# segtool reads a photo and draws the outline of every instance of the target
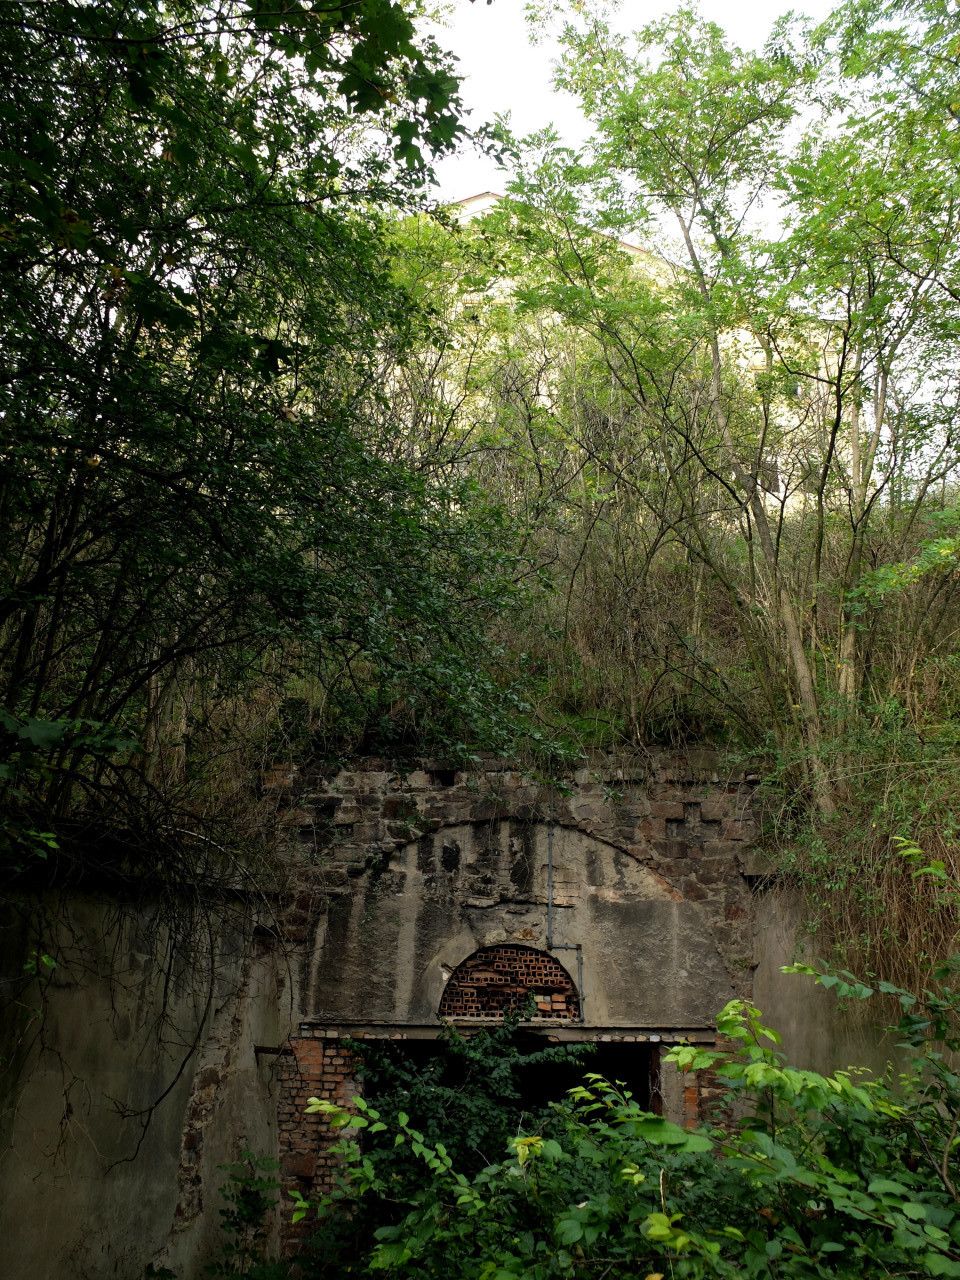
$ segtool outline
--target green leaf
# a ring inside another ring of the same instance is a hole
[[[559,1219],[556,1225],[556,1232],[559,1242],[565,1245],[577,1244],[584,1236],[584,1223],[577,1217],[570,1216]]]

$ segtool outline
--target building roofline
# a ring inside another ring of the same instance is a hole
[[[507,198],[502,192],[487,190],[451,201],[455,204],[464,205],[485,198],[491,198],[499,200]]]
[[[451,204],[462,207],[484,199],[503,200],[508,198],[504,193],[489,190],[485,190],[450,202]],[[655,256],[650,251],[638,245],[611,235],[610,240],[631,255],[647,257]]]

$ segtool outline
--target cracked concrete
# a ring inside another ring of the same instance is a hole
[[[817,1035],[817,1065],[846,1065],[846,1048],[825,1005],[804,986],[786,987],[777,970],[795,948],[796,904],[761,890],[770,867],[755,848],[750,802],[754,781],[704,751],[638,760],[597,759],[554,789],[493,761],[467,772],[428,763],[402,774],[375,760],[342,770],[275,765],[264,779],[277,810],[280,860],[289,877],[278,921],[257,922],[255,911],[218,928],[209,962],[168,965],[171,943],[149,902],[119,917],[111,902],[75,893],[60,937],[49,940],[59,958],[41,1027],[21,1034],[22,1071],[9,1079],[0,1117],[0,1272],[6,1280],[41,1280],[65,1274],[81,1280],[138,1280],[147,1264],[174,1268],[184,1280],[199,1280],[218,1236],[220,1166],[248,1148],[265,1155],[278,1151],[277,1075],[289,1070],[291,1035],[339,1023],[431,1028],[451,974],[480,947],[514,943],[556,953],[576,983],[584,1025],[656,1043],[673,1028],[697,1029],[708,1039],[716,1011],[734,994],[762,993],[772,1024],[787,1020],[790,1052],[802,1066]],[[38,1207],[55,1206],[38,1231]],[[12,956],[10,972],[22,974],[22,956]],[[151,1118],[141,1135],[137,1113]],[[299,1112],[283,1121],[296,1130]]]

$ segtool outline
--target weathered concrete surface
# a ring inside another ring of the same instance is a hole
[[[851,1001],[842,1010],[835,995],[803,976],[783,974],[782,967],[796,962],[813,963],[818,959],[813,944],[803,929],[802,903],[795,889],[775,887],[757,897],[754,916],[756,970],[754,975],[753,1000],[765,1015],[765,1020],[783,1036],[782,1050],[792,1065],[824,1073],[852,1066],[865,1067],[881,1075],[889,1063],[903,1058],[896,1048],[896,1036],[885,1032],[886,1021],[876,1015],[871,1006]]]
[[[308,1019],[422,1022],[434,1019],[446,978],[463,959],[481,946],[506,941],[581,950],[584,1020],[591,1024],[688,1027],[707,1026],[726,999],[749,990],[752,959],[751,894],[740,867],[754,833],[750,811],[751,783],[740,774],[725,772],[710,752],[679,758],[664,757],[629,763],[605,760],[574,775],[568,788],[547,788],[508,768],[469,772],[423,769],[402,775],[375,768],[294,776],[279,770],[273,779],[299,890],[287,923],[300,948],[298,1003]],[[327,855],[321,874],[305,867],[322,849]]]
[[[18,1020],[23,1053],[17,1080],[7,1079],[2,1106],[3,1149],[0,1155],[0,1274],[9,1280],[69,1277],[74,1280],[115,1276],[139,1280],[148,1264],[180,1268],[184,1276],[198,1275],[216,1236],[221,1164],[247,1147],[264,1152],[275,1146],[273,1083],[254,1055],[254,1043],[275,1043],[279,1033],[277,977],[273,957],[256,951],[242,933],[223,936],[211,958],[202,920],[188,953],[171,953],[171,937],[147,911],[117,915],[116,908],[95,899],[75,897],[57,935],[45,937],[45,947],[58,958],[42,1007],[36,990],[26,989],[20,999],[36,1012]]]
[[[396,1030],[434,1027],[444,985],[456,966],[484,945],[517,943],[552,952],[576,982],[585,1026],[663,1042],[686,1030],[709,1040],[716,1011],[734,994],[754,995],[800,1061],[828,1067],[867,1057],[867,1041],[842,1042],[830,997],[777,971],[794,949],[789,912],[777,895],[759,893],[752,861],[751,779],[724,770],[714,755],[706,752],[633,761],[599,760],[554,789],[493,763],[469,772],[426,767],[400,774],[378,761],[341,771],[273,769],[265,784],[277,808],[279,855],[288,876],[275,932],[256,927],[254,904],[223,922],[220,907],[209,902],[175,946],[150,904],[118,914],[106,901],[74,895],[58,935],[43,942],[58,959],[41,1020],[14,1013],[7,1087],[0,1113],[0,1274],[6,1279],[139,1280],[147,1263],[198,1280],[218,1236],[220,1165],[244,1151],[277,1154],[277,1108],[281,1107],[290,1177],[315,1178],[312,1130],[296,1130],[303,1100],[294,1086],[277,1092],[315,1039],[361,1022]],[[665,1105],[691,1115],[698,1089],[664,1073]],[[346,1064],[324,1049],[323,1079],[332,1097],[347,1088]],[[23,987],[22,952],[6,965],[7,988]],[[206,919],[214,920],[212,965]],[[19,1003],[38,1001],[27,987]]]
[[[315,934],[305,1006],[308,1016],[336,1022],[361,1018],[372,1022],[423,1023],[434,1021],[446,981],[457,964],[481,947],[503,942],[521,943],[541,949],[559,946],[572,975],[575,964],[568,949],[582,948],[582,1016],[590,1025],[669,1027],[709,1026],[716,1012],[735,992],[714,937],[710,913],[699,903],[682,901],[673,885],[634,856],[578,830],[510,819],[444,827],[407,845],[357,879],[355,891],[336,896]],[[552,905],[547,881],[552,860]]]

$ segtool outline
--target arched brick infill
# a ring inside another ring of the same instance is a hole
[[[452,974],[443,993],[438,1012],[442,1019],[457,1021],[501,1017],[509,1010],[523,1010],[531,996],[535,1003],[530,1016],[532,1020],[577,1020],[580,1014],[579,996],[572,980],[562,965],[552,955],[534,948],[516,944],[502,944],[482,948],[462,962]]]

